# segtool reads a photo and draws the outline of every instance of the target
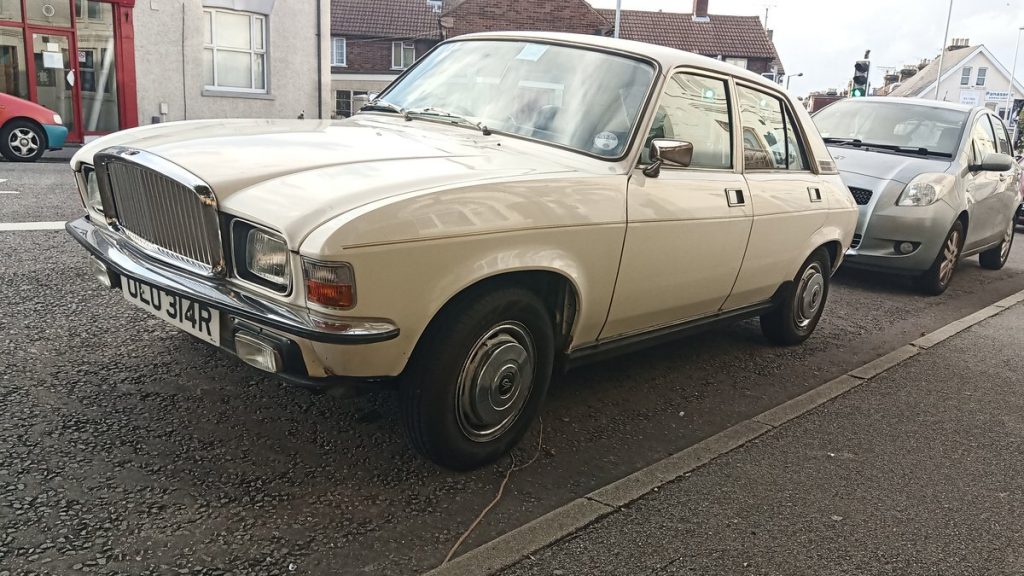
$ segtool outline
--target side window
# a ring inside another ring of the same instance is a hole
[[[998,152],[1006,154],[1013,156],[1013,152],[1006,129],[1002,121],[994,117],[990,117],[995,132],[998,149]]]
[[[997,150],[996,138],[987,115],[982,115],[976,122],[972,134],[974,159],[974,163],[980,163],[986,154],[996,152]]]
[[[732,165],[732,132],[727,85],[724,81],[685,73],[677,73],[670,78],[661,97],[655,119],[647,139],[642,162],[650,163],[650,144],[657,137],[691,142],[694,150],[690,166],[694,168],[717,169],[730,169]]]
[[[737,91],[742,126],[745,170],[809,170],[799,134],[791,115],[780,99],[757,90],[740,86]]]

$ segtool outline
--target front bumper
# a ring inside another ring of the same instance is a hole
[[[398,338],[399,328],[386,321],[374,321],[371,327],[355,331],[341,332],[319,328],[307,314],[273,301],[242,292],[222,281],[196,275],[153,260],[135,248],[133,244],[119,235],[95,226],[87,217],[66,224],[67,232],[110,272],[112,287],[120,287],[120,276],[127,276],[181,297],[209,305],[221,313],[221,348],[236,355],[234,336],[240,332],[257,335],[278,343],[285,368],[275,374],[285,380],[304,387],[317,389],[330,388],[341,385],[376,384],[392,379],[386,376],[349,378],[342,376],[310,377],[302,350],[313,349],[313,344],[352,346],[384,342]]]
[[[858,246],[847,251],[845,265],[852,267],[907,274],[918,274],[930,269],[950,229],[958,215],[957,211],[942,199],[930,206],[881,206],[876,204],[871,211],[862,214],[858,229],[861,238]],[[910,242],[916,247],[910,254],[897,253],[897,243]]]
[[[46,134],[48,150],[58,150],[64,147],[69,131],[64,125],[45,125],[43,127]]]

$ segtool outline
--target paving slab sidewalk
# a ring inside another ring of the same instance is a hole
[[[501,574],[624,575],[815,575],[888,574],[899,575],[1024,574],[1024,305],[1017,305],[922,352],[847,393],[627,505],[510,568]]]

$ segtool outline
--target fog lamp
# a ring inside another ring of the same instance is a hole
[[[896,245],[896,250],[898,254],[905,255],[912,253],[916,248],[914,244],[910,242],[905,241],[903,242],[898,242]]]
[[[235,334],[235,353],[243,362],[262,370],[273,373],[281,372],[282,365],[281,355],[276,346],[252,335],[240,332]]]

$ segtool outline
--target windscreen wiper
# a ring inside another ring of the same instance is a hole
[[[411,119],[417,117],[432,117],[439,118],[454,124],[474,127],[480,130],[485,135],[491,135],[492,131],[481,122],[474,122],[462,116],[434,107],[426,107],[424,108],[405,111],[406,119]]]
[[[924,155],[931,155],[947,157],[952,157],[952,153],[933,151],[923,147],[908,146],[863,142],[862,140],[854,138],[837,138],[829,137],[823,139],[826,144],[832,144],[847,145],[857,147],[871,148]]]

